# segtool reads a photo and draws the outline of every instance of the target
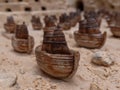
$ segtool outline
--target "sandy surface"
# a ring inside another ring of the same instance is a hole
[[[33,53],[29,55],[27,54],[23,54],[14,52],[12,47],[11,44],[11,39],[7,38],[3,35],[4,31],[3,26],[4,21],[5,23],[5,19],[4,15],[0,15],[2,17],[0,17],[3,22],[1,21],[0,24],[0,70],[2,72],[9,72],[15,74],[17,77],[16,83],[14,86],[10,87],[4,87],[0,86],[0,90],[120,90],[120,39],[119,39],[112,37],[110,32],[108,28],[106,28],[107,25],[105,21],[103,19],[103,22],[101,28],[102,31],[107,31],[108,33],[107,40],[103,48],[99,49],[102,51],[104,51],[111,54],[115,59],[115,63],[114,65],[110,67],[106,67],[98,66],[91,64],[91,60],[93,53],[100,50],[94,49],[96,50],[91,50],[83,48],[79,48],[76,44],[73,37],[73,32],[76,30],[78,30],[78,25],[70,30],[65,32],[66,38],[67,41],[70,48],[76,50],[80,52],[81,56],[78,70],[74,77],[68,82],[63,81],[61,80],[57,80],[48,76],[40,71],[36,62],[34,51],[33,52]],[[19,21],[20,20],[26,21],[28,26],[30,35],[31,35],[34,37],[35,41],[35,47],[42,44],[42,41],[43,31],[34,31],[31,26],[31,23],[29,22],[31,17],[29,16],[27,17],[28,13],[24,18],[20,14],[19,16],[15,15],[15,19]],[[91,86],[97,87],[100,89],[90,89]]]

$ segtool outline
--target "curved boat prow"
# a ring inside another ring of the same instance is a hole
[[[79,52],[75,52],[74,55],[74,63],[73,67],[74,65],[72,73],[67,77],[68,78],[64,80],[69,80],[70,79],[74,76],[77,71],[79,64],[80,59],[80,55]]]
[[[102,48],[104,45],[106,41],[107,33],[108,32],[104,32],[102,36],[103,36],[103,37],[100,48]]]

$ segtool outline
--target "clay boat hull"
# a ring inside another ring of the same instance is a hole
[[[118,37],[120,37],[120,27],[114,26],[109,26],[111,29],[111,33],[112,31],[113,36]]]
[[[6,32],[10,33],[14,33],[16,29],[16,25],[15,24],[11,24],[7,25],[9,24],[4,24],[4,29],[5,27]]]
[[[78,46],[92,49],[97,49],[98,47],[98,49],[102,47],[104,44],[106,40],[107,33],[105,32],[102,34],[95,34],[91,35],[79,33],[78,32],[77,30],[75,33],[74,31],[74,36],[75,40],[78,45]]]
[[[12,45],[15,51],[22,53],[31,53],[34,46],[34,38],[30,36],[29,37],[28,39],[17,39],[14,35],[12,38]]]
[[[38,24],[32,23],[32,26],[34,30],[41,30],[42,29],[42,25],[40,24]]]
[[[49,75],[55,78],[62,79],[68,79],[72,78],[75,73],[76,73],[78,66],[80,58],[79,52],[77,52],[71,51],[72,54],[70,55],[65,55],[51,54],[44,52],[46,51],[41,51],[41,47],[39,46],[37,47],[35,53],[36,51],[36,56],[37,62],[41,70],[48,74]]]

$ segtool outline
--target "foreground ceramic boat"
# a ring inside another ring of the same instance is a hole
[[[79,52],[71,51],[71,55],[53,54],[48,53],[44,51],[42,51],[40,46],[39,45],[36,49],[36,54],[37,62],[41,70],[50,75],[53,77],[60,79],[68,79],[72,78],[75,73],[76,73],[78,66],[80,58]]]
[[[104,44],[106,40],[106,32],[105,32],[102,34],[91,34],[93,35],[87,34],[79,33],[76,31],[75,33],[74,31],[74,36],[75,40],[80,47],[91,48],[89,49],[101,48]]]
[[[16,25],[12,16],[11,17],[7,17],[7,23],[4,24],[4,29],[5,27],[6,32],[10,33],[14,33],[16,29]]]
[[[120,37],[120,26],[111,26],[113,25],[109,26],[113,35],[113,36],[118,37]]]
[[[62,79],[68,79],[72,78],[73,74],[74,75],[77,70],[80,58],[80,56],[79,52],[70,50],[69,49],[67,46],[67,45],[64,34],[63,34],[62,30],[61,30],[57,28],[57,31],[56,29],[51,31],[45,31],[44,33],[44,37],[42,46],[38,46],[35,51],[36,55],[37,62],[41,70],[43,71],[49,75],[55,78]]]

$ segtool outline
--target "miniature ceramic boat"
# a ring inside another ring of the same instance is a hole
[[[67,79],[72,78],[72,77],[75,73],[78,67],[80,56],[79,52],[75,51],[70,51],[67,45],[64,34],[61,29],[57,28],[57,29],[50,31],[45,31],[44,33],[44,37],[42,46],[38,46],[35,51],[36,55],[37,62],[41,70],[48,74],[49,75],[56,78],[61,79]]]
[[[81,20],[81,13],[78,9],[76,12],[70,12],[69,16],[70,18],[70,22],[72,27],[76,27],[75,26],[77,23],[78,22]]]
[[[4,24],[4,29],[5,27],[6,32],[10,33],[14,33],[16,29],[16,25],[12,16],[11,17],[7,17],[7,23]]]
[[[65,13],[63,14],[59,17],[59,26],[64,30],[69,30],[71,27],[70,17],[66,14]]]
[[[120,12],[112,11],[114,12],[110,12],[108,15],[107,19],[106,20],[108,24],[108,26],[112,26],[112,28],[114,24],[116,26],[114,27],[119,27],[120,23]]]
[[[42,29],[45,31],[54,30],[56,26],[56,22],[57,20],[55,16],[45,16],[44,20],[45,24],[45,27]]]
[[[120,26],[111,26],[113,25],[109,26],[113,35],[113,36],[118,37],[120,37]]]
[[[24,22],[22,25],[17,25],[16,31],[14,36],[12,38],[12,45],[15,51],[22,53],[31,53],[34,46],[34,38],[33,37],[29,35],[27,27]]]
[[[36,54],[37,62],[41,70],[50,75],[53,77],[60,79],[68,79],[72,78],[72,76],[76,73],[78,66],[79,60],[80,60],[79,56],[80,58],[79,52],[71,51],[71,54],[70,55],[51,54],[44,51],[42,51],[40,46],[39,45],[36,49],[35,53],[36,51]]]
[[[102,17],[95,11],[86,11],[84,15],[84,16],[87,20],[90,19],[96,19],[97,23],[99,26],[100,27],[102,19]]]
[[[15,51],[22,53],[31,53],[34,46],[34,41],[33,37],[29,36],[28,39],[19,39],[14,36],[12,38],[12,45]]]
[[[42,28],[42,24],[40,18],[35,16],[32,16],[32,21],[31,19],[33,29],[36,30],[41,30]]]
[[[106,40],[106,32],[105,32],[102,34],[88,34],[78,33],[78,31],[76,31],[75,33],[74,31],[74,36],[75,40],[80,47],[91,48],[92,49],[97,48],[101,48],[104,44]]]

